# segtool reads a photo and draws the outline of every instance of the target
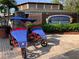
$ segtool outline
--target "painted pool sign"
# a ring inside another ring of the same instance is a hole
[[[47,23],[50,24],[63,24],[72,23],[72,17],[68,15],[51,15],[53,16],[49,16],[46,20]]]

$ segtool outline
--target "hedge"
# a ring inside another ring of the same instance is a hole
[[[48,33],[55,32],[79,32],[79,24],[78,23],[75,23],[71,24],[48,24],[36,25],[31,25],[33,24],[29,25],[29,27],[34,26],[42,26],[43,30]]]

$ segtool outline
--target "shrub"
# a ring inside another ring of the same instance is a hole
[[[31,26],[42,26],[43,30],[48,33],[57,32],[79,32],[79,24],[78,23],[75,23],[71,24],[48,24],[36,25],[31,24]]]
[[[73,24],[70,24],[69,30],[71,31],[78,32],[79,30],[79,24],[75,24],[77,23]]]

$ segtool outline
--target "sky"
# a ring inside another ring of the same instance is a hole
[[[21,4],[27,2],[49,2],[50,4],[51,0],[16,0],[17,4]]]

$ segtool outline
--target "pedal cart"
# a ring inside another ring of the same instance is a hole
[[[44,47],[48,46],[47,45],[47,41],[46,38],[47,40],[45,33],[44,32],[40,26],[32,26],[29,30],[28,25],[26,28],[25,23],[27,22],[31,22],[32,23],[36,21],[30,18],[23,18],[19,16],[16,16],[11,18],[12,24],[12,30],[10,36],[10,40],[11,46],[16,47],[20,47],[21,48],[22,56],[24,59],[25,59],[27,58],[26,53],[26,48],[27,48],[29,44],[31,44],[35,46],[36,46],[36,43],[39,42],[40,42],[40,44]]]

